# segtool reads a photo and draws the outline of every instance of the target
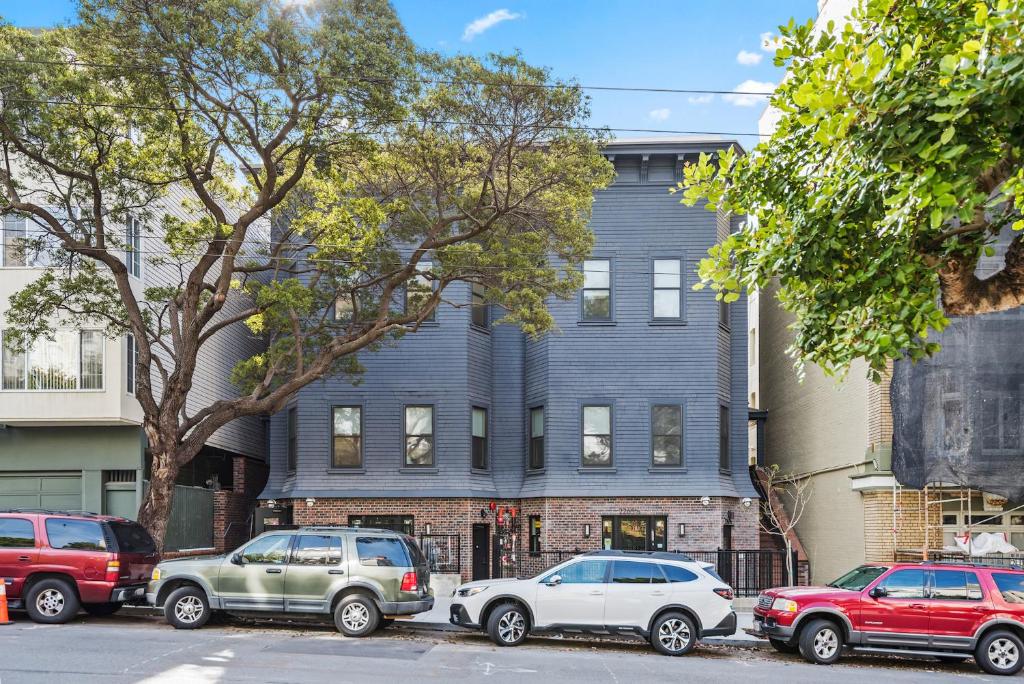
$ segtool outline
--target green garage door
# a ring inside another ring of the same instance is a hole
[[[81,493],[81,475],[69,474],[35,476],[0,476],[0,510],[15,508],[35,508],[55,510],[80,510],[82,506]]]

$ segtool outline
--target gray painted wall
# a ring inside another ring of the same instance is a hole
[[[692,292],[698,260],[730,229],[730,221],[700,207],[684,207],[667,191],[679,174],[679,155],[720,149],[726,142],[617,143],[608,149],[622,175],[614,186],[597,194],[591,226],[597,237],[594,256],[612,259],[613,321],[600,325],[580,323],[580,299],[549,302],[558,329],[539,340],[527,340],[518,329],[501,325],[484,332],[470,325],[470,308],[441,307],[436,323],[380,351],[359,355],[366,370],[357,387],[337,377],[303,389],[293,402],[298,415],[298,464],[295,474],[286,470],[287,410],[272,417],[270,443],[271,477],[263,497],[439,496],[528,497],[551,496],[755,496],[747,471],[746,385],[746,300],[731,304],[731,327],[719,326],[719,305],[711,291]],[[597,472],[580,468],[582,403],[595,400],[613,405],[613,469]],[[684,466],[660,471],[651,467],[650,406],[659,402],[684,405]],[[331,406],[354,404],[363,406],[364,468],[342,472],[330,470]],[[403,406],[414,402],[435,404],[435,469],[403,469]],[[673,325],[651,321],[652,258],[683,259],[683,319]],[[470,410],[474,405],[489,408],[490,469],[480,473],[471,468]],[[542,472],[527,472],[527,407],[545,405],[546,466]],[[730,404],[730,472],[719,471],[718,413],[720,404]],[[469,302],[468,285],[450,289],[451,300]]]

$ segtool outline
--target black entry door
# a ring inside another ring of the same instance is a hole
[[[490,579],[489,554],[490,556],[490,529],[488,524],[476,523],[472,525],[472,580],[481,580]]]
[[[602,520],[603,540],[603,548],[633,551],[667,551],[667,516],[607,516]]]

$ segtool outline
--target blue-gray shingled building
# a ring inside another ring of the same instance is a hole
[[[698,260],[739,221],[701,207],[684,207],[670,192],[687,160],[737,144],[717,138],[628,139],[610,144],[604,151],[617,172],[615,183],[596,194],[591,225],[597,240],[585,268],[585,285],[574,300],[550,302],[558,330],[532,341],[515,326],[490,324],[500,316],[477,302],[468,283],[448,288],[446,298],[474,305],[440,307],[432,324],[386,348],[359,356],[365,371],[356,387],[340,377],[307,386],[269,425],[270,476],[259,517],[270,523],[347,524],[391,528],[446,540],[455,568],[466,577],[489,577],[523,560],[557,551],[580,549],[702,550],[758,548],[757,496],[748,472],[746,300],[724,306],[709,290],[693,291]]]

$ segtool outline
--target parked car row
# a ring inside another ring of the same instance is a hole
[[[215,611],[250,616],[332,619],[338,630],[349,637],[366,637],[393,620],[430,610],[435,606],[427,561],[413,537],[392,531],[349,527],[312,527],[264,533],[226,555],[160,561],[151,536],[137,523],[121,518],[83,513],[19,511],[0,513],[0,570],[12,608],[24,608],[32,620],[43,623],[66,623],[82,609],[93,615],[111,615],[127,602],[145,602],[162,609],[168,623],[181,630],[203,627]],[[766,590],[757,599],[751,633],[767,639],[779,652],[799,654],[814,664],[836,663],[847,651],[934,657],[956,663],[971,658],[987,673],[1012,676],[1024,668],[1024,569],[964,563],[865,564],[823,587],[790,587]],[[460,585],[453,591],[449,619],[453,625],[486,632],[499,647],[519,646],[529,635],[549,633],[632,635],[648,640],[658,652],[676,657],[690,652],[702,637],[734,635],[737,627],[732,588],[708,565],[678,553],[605,551],[580,554],[532,578],[483,580]]]

